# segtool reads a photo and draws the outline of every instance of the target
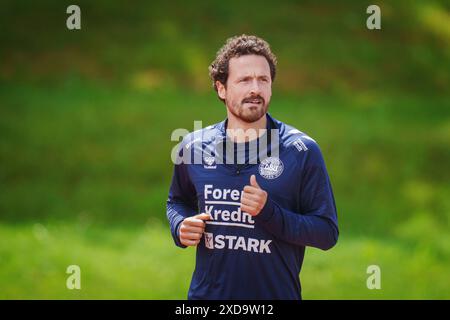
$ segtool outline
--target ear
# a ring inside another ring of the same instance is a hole
[[[221,99],[225,100],[226,96],[226,89],[225,85],[220,82],[221,81],[217,81],[215,82],[217,89],[218,95]]]

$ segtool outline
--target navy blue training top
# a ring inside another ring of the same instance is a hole
[[[304,256],[305,245],[326,250],[335,245],[339,234],[334,196],[323,158],[317,143],[307,135],[267,114],[267,133],[259,139],[255,139],[258,148],[250,148],[257,151],[250,155],[248,144],[228,144],[226,129],[227,120],[186,135],[180,145],[175,158],[174,172],[167,202],[167,214],[173,238],[177,246],[184,248],[179,239],[179,227],[184,218],[205,212],[211,214],[214,220],[206,221],[205,233],[196,249],[196,264],[187,299],[301,299],[301,287],[299,276]],[[268,199],[262,211],[254,217],[240,210],[240,199],[243,187],[250,184],[250,177],[253,173],[261,188],[268,192]],[[236,157],[236,147],[242,145],[245,152],[245,157]]]

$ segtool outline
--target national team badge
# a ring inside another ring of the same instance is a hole
[[[284,166],[282,162],[279,158],[275,157],[268,157],[261,161],[260,165],[259,166],[259,174],[263,177],[267,179],[274,179],[280,176],[284,169]]]

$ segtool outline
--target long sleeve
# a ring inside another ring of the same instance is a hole
[[[328,250],[336,244],[339,235],[335,202],[330,182],[321,152],[317,144],[313,143],[308,146],[308,155],[298,170],[302,170],[299,194],[300,200],[300,205],[299,212],[293,212],[282,207],[270,198],[270,193],[264,207],[260,213],[256,218],[262,223],[267,230],[280,239],[295,245],[316,247],[324,250]]]
[[[167,217],[169,221],[172,236],[176,245],[184,249],[187,246],[182,245],[179,239],[179,227],[184,218],[197,214],[198,208],[195,189],[190,180],[186,164],[183,163],[174,165],[174,171],[167,201]]]

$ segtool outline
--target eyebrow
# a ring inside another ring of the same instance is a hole
[[[242,76],[237,78],[237,80],[242,80],[252,78],[254,77],[250,75],[245,75],[247,76]],[[265,75],[259,75],[261,76],[257,76],[257,78],[262,79],[269,79],[269,76]]]

